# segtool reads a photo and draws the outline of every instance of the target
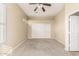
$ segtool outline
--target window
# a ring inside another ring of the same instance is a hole
[[[4,42],[6,38],[6,9],[5,4],[1,4],[0,2],[0,43]]]
[[[52,25],[48,24],[32,24],[32,38],[50,38],[51,37],[51,33],[50,30],[51,32],[51,27],[50,26]]]

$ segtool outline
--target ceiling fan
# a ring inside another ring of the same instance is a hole
[[[50,7],[52,5],[49,3],[29,3],[29,5],[37,5],[35,4],[39,5],[35,7],[34,11],[35,11],[40,7],[44,13],[46,10],[44,6],[46,6]],[[42,6],[41,7],[41,5],[42,5]]]

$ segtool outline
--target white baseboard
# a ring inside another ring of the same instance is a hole
[[[68,47],[67,49],[65,46],[64,50],[66,51],[70,51]]]
[[[13,48],[13,51],[26,41],[26,39],[22,40]]]

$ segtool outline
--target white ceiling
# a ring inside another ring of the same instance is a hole
[[[37,9],[38,13],[34,12],[34,10],[37,5],[38,4],[34,5],[30,5],[27,3],[19,3],[18,5],[21,7],[26,14],[27,16],[32,17],[52,17],[56,15],[64,8],[64,4],[60,3],[51,3],[52,6],[51,7],[45,6],[44,6],[46,10],[46,12],[43,12],[41,8]]]

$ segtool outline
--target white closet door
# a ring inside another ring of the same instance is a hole
[[[3,43],[6,39],[6,5],[1,3],[0,4],[0,43]]]
[[[51,26],[50,24],[32,24],[32,38],[50,38],[51,36],[51,30],[49,29],[51,29],[50,25]]]
[[[79,51],[79,16],[71,16],[70,19],[70,51]]]

